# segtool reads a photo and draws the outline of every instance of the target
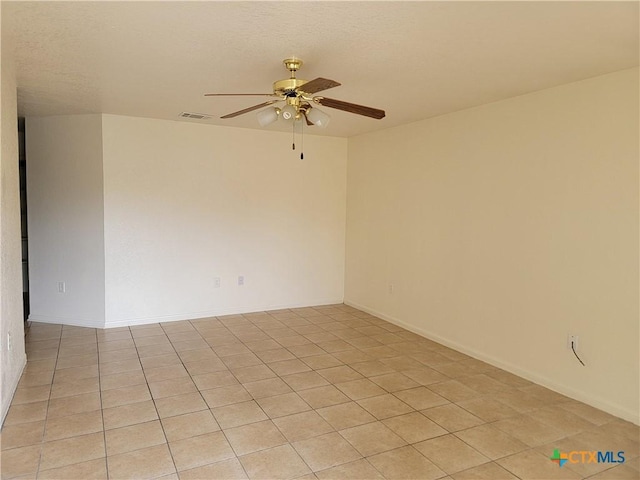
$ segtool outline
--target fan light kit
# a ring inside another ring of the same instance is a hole
[[[288,58],[283,61],[285,67],[290,73],[290,78],[273,82],[273,93],[251,93],[229,94],[225,93],[205,94],[205,96],[265,96],[277,98],[222,116],[223,119],[233,118],[266,107],[270,107],[256,113],[258,122],[262,128],[280,119],[292,123],[294,130],[296,124],[320,127],[325,128],[330,120],[329,115],[315,107],[315,104],[377,119],[385,118],[384,110],[364,106],[320,96],[314,96],[314,94],[341,85],[339,82],[321,77],[308,81],[296,78],[296,73],[304,63],[298,58]],[[270,106],[279,102],[284,102],[282,108]]]

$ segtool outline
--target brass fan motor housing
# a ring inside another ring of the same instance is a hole
[[[273,83],[273,90],[274,94],[282,96],[286,95],[287,91],[288,92],[296,91],[294,90],[308,82],[305,80],[295,78],[286,79],[277,81]]]
[[[306,83],[306,80],[298,79],[296,77],[296,71],[301,67],[303,63],[300,59],[294,58],[289,58],[282,61],[284,65],[291,73],[291,77],[288,79],[280,80],[273,83],[273,91],[275,95],[284,96],[292,96],[296,89]]]

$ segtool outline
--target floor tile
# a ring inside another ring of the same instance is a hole
[[[338,367],[325,368],[318,370],[318,373],[324,377],[329,383],[335,383],[348,382],[354,380],[359,380],[364,377],[361,375],[352,368],[346,365],[342,365]]]
[[[228,371],[227,366],[218,358],[213,359],[203,360],[190,361],[190,362],[185,361],[184,365],[191,376],[223,371]]]
[[[157,345],[141,346],[137,347],[138,354],[141,359],[147,357],[159,356],[164,355],[175,353],[174,347],[170,344],[159,344]]]
[[[525,413],[545,406],[544,402],[519,390],[511,388],[512,389],[494,394],[493,398],[506,405],[519,413]]]
[[[211,410],[219,425],[224,429],[231,428],[268,419],[268,417],[255,401],[244,402],[213,408]]]
[[[390,429],[381,422],[370,423],[342,430],[338,433],[344,438],[363,456],[366,457],[404,446],[407,442],[397,435]]]
[[[312,408],[316,409],[350,402],[349,398],[332,385],[328,385],[299,391],[298,393]]]
[[[418,412],[415,412],[389,418],[382,421],[385,425],[409,443],[415,443],[439,436],[447,434],[447,431],[425,416]]]
[[[359,400],[357,403],[373,415],[379,420],[415,411],[412,408],[391,394],[386,394]]]
[[[486,463],[451,475],[454,480],[518,480],[518,478],[499,465],[493,462],[489,463]]]
[[[162,419],[162,424],[166,438],[170,442],[184,439],[217,431],[221,429],[209,410],[201,410],[201,411],[165,418]]]
[[[11,405],[5,418],[4,426],[13,425],[24,423],[30,423],[36,421],[44,420],[47,417],[48,401],[40,401],[31,403],[15,405]]]
[[[232,459],[225,460],[193,469],[184,470],[180,472],[180,480],[194,480],[213,479],[236,480],[241,480],[250,478],[246,474],[241,464],[237,458],[230,458]]]
[[[168,443],[170,448],[175,465],[178,471],[186,470],[235,457],[234,453],[225,436],[222,432],[219,431]]]
[[[431,384],[427,387],[436,393],[452,402],[459,402],[465,400],[473,399],[481,395],[479,393],[464,385],[456,380],[448,380],[443,382]]]
[[[298,359],[292,359],[274,362],[268,364],[269,368],[279,376],[311,371],[311,368],[305,363]]]
[[[334,431],[333,427],[322,418],[319,414],[314,411],[307,411],[274,419],[273,422],[285,436],[289,442],[293,442],[310,438]]]
[[[280,479],[285,480],[298,478],[310,472],[309,468],[295,450],[288,444],[241,456],[239,459],[250,479]]]
[[[107,408],[102,410],[104,425],[105,430],[127,426],[159,419],[154,402],[151,400],[141,402],[133,403],[111,408]]]
[[[150,357],[140,358],[140,361],[144,369],[148,369],[155,368],[172,365],[181,364],[182,362],[179,356],[175,352],[171,352],[171,353],[160,355]]]
[[[491,397],[480,397],[457,402],[458,405],[486,422],[491,422],[519,415],[519,412],[499,401]]]
[[[440,396],[423,386],[394,392],[394,395],[408,405],[417,410],[421,410],[441,405],[449,404],[448,400]]]
[[[284,394],[258,399],[257,402],[267,415],[271,418],[275,418],[302,412],[312,408],[298,395],[294,392]]]
[[[602,472],[589,477],[589,480],[636,480],[639,478],[638,471],[632,468],[625,465],[619,465],[612,468],[606,470]]]
[[[431,368],[427,367],[423,367],[416,369],[406,370],[402,372],[403,374],[420,385],[427,386],[434,384],[444,382],[449,378],[444,375]]]
[[[123,405],[150,400],[151,396],[147,384],[141,384],[122,388],[104,391],[101,394],[102,404],[102,408],[110,408]]]
[[[33,479],[37,471],[40,459],[41,444],[26,446],[2,451],[2,478],[12,478],[24,475],[31,475]]]
[[[547,480],[564,479],[574,480],[582,477],[568,468],[560,468],[557,463],[552,462],[544,455],[534,450],[528,450],[496,461],[502,467],[522,480],[532,480],[543,479]]]
[[[335,386],[352,400],[359,400],[365,398],[382,395],[387,392],[366,378],[361,379],[340,383],[335,383]]]
[[[167,443],[155,446],[122,454],[111,456],[107,458],[107,462],[109,478],[118,479],[129,479],[133,480],[142,479],[150,479],[173,473],[176,471]]]
[[[320,355],[329,353],[317,346],[318,345],[310,344],[296,345],[288,347],[289,351],[298,358],[302,358],[316,355]]]
[[[177,364],[168,366],[153,368],[146,368],[144,374],[148,383],[187,377],[190,375],[182,364]]]
[[[416,449],[446,473],[451,474],[488,462],[490,459],[483,455],[453,435],[450,434],[424,441],[414,445]]]
[[[43,440],[45,421],[37,421],[35,422],[23,423],[5,426],[2,428],[1,447],[4,450],[38,444]]]
[[[31,387],[19,387],[17,388],[11,403],[12,406],[30,403],[42,402],[48,400],[50,396],[51,384]]]
[[[536,420],[554,427],[562,431],[563,436],[570,436],[578,433],[582,431],[593,429],[595,424],[569,411],[556,407],[544,407],[536,410],[531,414]]]
[[[484,421],[468,412],[455,404],[447,404],[441,406],[425,409],[420,412],[450,432],[454,432],[486,423]]]
[[[209,362],[218,366],[226,368],[226,367],[222,361],[214,352],[210,347],[200,349],[180,351],[178,354],[180,358],[185,364],[190,363],[205,362]]]
[[[271,363],[289,360],[294,359],[294,355],[289,352],[286,348],[278,348],[278,349],[259,351],[255,354],[265,363]]]
[[[166,443],[165,435],[159,420],[155,420],[149,422],[141,423],[125,427],[108,430],[105,433],[107,455],[110,456],[128,452]]]
[[[209,408],[213,408],[247,401],[252,400],[252,397],[242,385],[239,384],[202,391],[201,394],[209,407]]]
[[[164,418],[198,411],[208,409],[207,405],[202,397],[199,393],[188,393],[190,394],[185,394],[168,397],[155,400],[155,404],[160,418]]]
[[[289,478],[297,480],[363,478],[397,478],[450,480],[528,478],[638,478],[640,470],[639,427],[351,307],[339,304],[119,328],[110,330],[32,323],[25,336],[28,360],[2,429],[3,478],[83,478],[150,478],[161,480],[204,478]],[[548,459],[554,450],[590,450],[595,445],[608,445],[612,451],[625,451],[625,464],[570,464],[560,468]]]
[[[99,344],[99,348],[100,352],[115,351],[129,348],[136,347],[136,345],[132,339],[128,339],[124,339],[116,340],[105,342]]]
[[[328,381],[313,370],[312,372],[304,372],[283,376],[282,378],[293,390],[298,391],[312,388],[326,385],[330,385]]]
[[[564,403],[559,407],[561,408],[575,414],[596,425],[601,425],[615,419],[615,417],[607,413],[580,402],[570,402],[568,403]]]
[[[49,402],[48,417],[49,418],[59,417],[98,410],[101,408],[100,401],[100,394],[96,392],[97,393],[90,393],[68,397],[53,399]]]
[[[100,390],[109,390],[127,387],[128,386],[138,385],[148,383],[142,371],[137,370],[135,371],[125,372],[109,375],[104,375],[100,377]]]
[[[50,441],[57,440],[82,435],[99,432],[103,432],[103,418],[101,410],[94,410],[94,411],[82,413],[61,417],[52,417],[48,419],[46,423],[44,441]]]
[[[363,375],[363,376],[368,377],[379,376],[391,373],[394,373],[394,370],[390,367],[377,360],[368,361],[351,364],[351,368]]]
[[[162,334],[158,335],[152,335],[140,337],[136,337],[134,341],[136,347],[140,347],[154,345],[159,345],[163,344],[167,345],[170,344],[169,339],[166,335]]]
[[[508,456],[521,451],[528,450],[528,446],[511,436],[490,425],[483,425],[460,431],[454,434],[459,438],[492,460]]]
[[[177,378],[156,382],[150,382],[148,386],[152,396],[154,399],[158,399],[178,395],[197,392],[198,390],[193,380],[189,377],[184,377],[182,378]]]
[[[235,377],[242,383],[254,382],[260,380],[276,377],[275,373],[265,365],[255,365],[251,366],[233,369],[231,370]]]
[[[243,386],[255,400],[256,399],[279,395],[291,392],[292,390],[281,378],[271,378],[269,379],[261,380],[254,382],[244,383]]]
[[[349,403],[340,404],[328,407],[321,408],[316,410],[318,414],[322,416],[335,430],[340,430],[363,424],[372,422],[376,420],[376,418],[356,403],[354,402],[347,402]]]
[[[40,469],[45,470],[55,468],[105,457],[104,433],[100,432],[87,435],[78,436],[66,439],[46,442],[43,445],[40,463]]]
[[[287,443],[287,440],[272,421],[267,420],[224,430],[225,436],[231,445],[237,456],[239,456],[275,447]]]
[[[353,461],[362,457],[339,433],[329,433],[327,434],[296,442],[292,444],[295,449],[310,468],[315,472]]]
[[[322,471],[316,472],[316,477],[321,480],[335,480],[339,479],[344,480],[348,479],[373,480],[383,480],[384,478],[380,472],[374,468],[365,458],[351,462],[336,466]]]
[[[415,479],[430,480],[443,477],[445,473],[411,446],[407,446],[398,449],[382,453],[368,458],[369,462],[388,479],[404,479],[411,480]]]
[[[246,367],[258,365],[262,365],[264,363],[254,353],[251,352],[243,354],[221,357],[222,362],[231,370]]]
[[[107,471],[106,458],[101,458],[63,467],[46,470],[40,470],[38,473],[38,480],[58,480],[62,479],[69,480],[102,480],[107,478]]]
[[[312,369],[316,370],[334,367],[343,365],[343,363],[332,355],[329,354],[319,355],[301,358],[304,363]]]
[[[526,415],[521,415],[494,422],[493,426],[517,439],[531,447],[542,445],[560,439],[564,436],[561,430],[538,421],[533,418]]]
[[[51,389],[50,399],[74,396],[94,392],[98,392],[100,388],[100,382],[98,377],[93,377],[67,381],[54,382]]]
[[[99,373],[98,364],[94,365],[90,365],[84,366],[72,367],[65,369],[58,370],[55,372],[54,383],[63,382],[70,382],[75,380],[79,380],[89,378],[98,377]]]
[[[119,373],[123,373],[135,371],[142,371],[142,366],[138,358],[132,359],[112,362],[106,363],[100,363],[99,368],[100,375],[110,375]]]

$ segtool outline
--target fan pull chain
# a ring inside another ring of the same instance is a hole
[[[295,150],[295,120],[292,125],[292,150]]]
[[[304,119],[300,121],[301,125],[301,150],[300,159],[303,160],[304,160],[304,156],[303,152],[304,148]]]

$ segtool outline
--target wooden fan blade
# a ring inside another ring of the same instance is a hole
[[[204,94],[204,96],[278,96],[272,93],[207,93],[209,94]]]
[[[341,85],[340,83],[333,80],[328,79],[320,77],[303,84],[296,89],[305,93],[311,94],[328,89],[336,87]]]
[[[224,119],[231,118],[250,112],[261,108],[270,105],[279,101],[280,100],[272,100],[266,102],[231,113],[221,117],[220,118]]]
[[[383,110],[342,101],[323,97],[314,97],[314,102],[318,103],[324,106],[341,110],[351,113],[357,114],[377,119],[381,119],[385,117],[385,111]]]

